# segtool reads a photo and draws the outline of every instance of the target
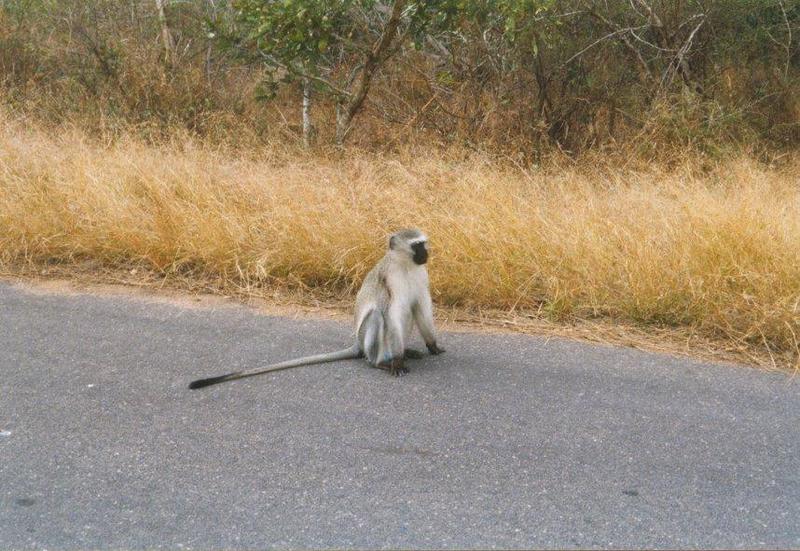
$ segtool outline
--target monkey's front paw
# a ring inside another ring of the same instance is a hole
[[[408,369],[404,365],[403,359],[393,359],[391,363],[389,371],[392,376],[398,377],[408,373]]]
[[[428,350],[431,355],[437,355],[445,352],[445,350],[437,345],[438,344],[434,342],[434,343],[426,345]]]
[[[404,353],[404,357],[407,359],[414,359],[414,360],[423,358],[423,353],[419,352],[418,350],[410,349],[405,349]]]

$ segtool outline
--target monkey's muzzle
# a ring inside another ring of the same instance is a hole
[[[421,265],[426,264],[428,257],[428,252],[426,248],[424,243],[418,243],[413,245],[412,244],[413,256],[413,260],[416,264]]]

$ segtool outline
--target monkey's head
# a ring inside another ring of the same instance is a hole
[[[397,232],[391,235],[389,242],[389,249],[401,254],[406,253],[416,265],[423,265],[427,262],[428,256],[428,237],[418,229],[405,229]]]

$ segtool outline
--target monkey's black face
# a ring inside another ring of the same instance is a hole
[[[425,242],[419,242],[412,245],[411,246],[413,253],[413,261],[418,265],[424,265],[427,261],[428,257],[428,253]]]

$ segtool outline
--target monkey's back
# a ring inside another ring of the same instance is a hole
[[[378,309],[382,315],[385,315],[390,305],[391,297],[386,280],[386,274],[389,260],[385,255],[373,268],[366,276],[356,296],[355,313],[356,331],[365,316],[373,309]]]

